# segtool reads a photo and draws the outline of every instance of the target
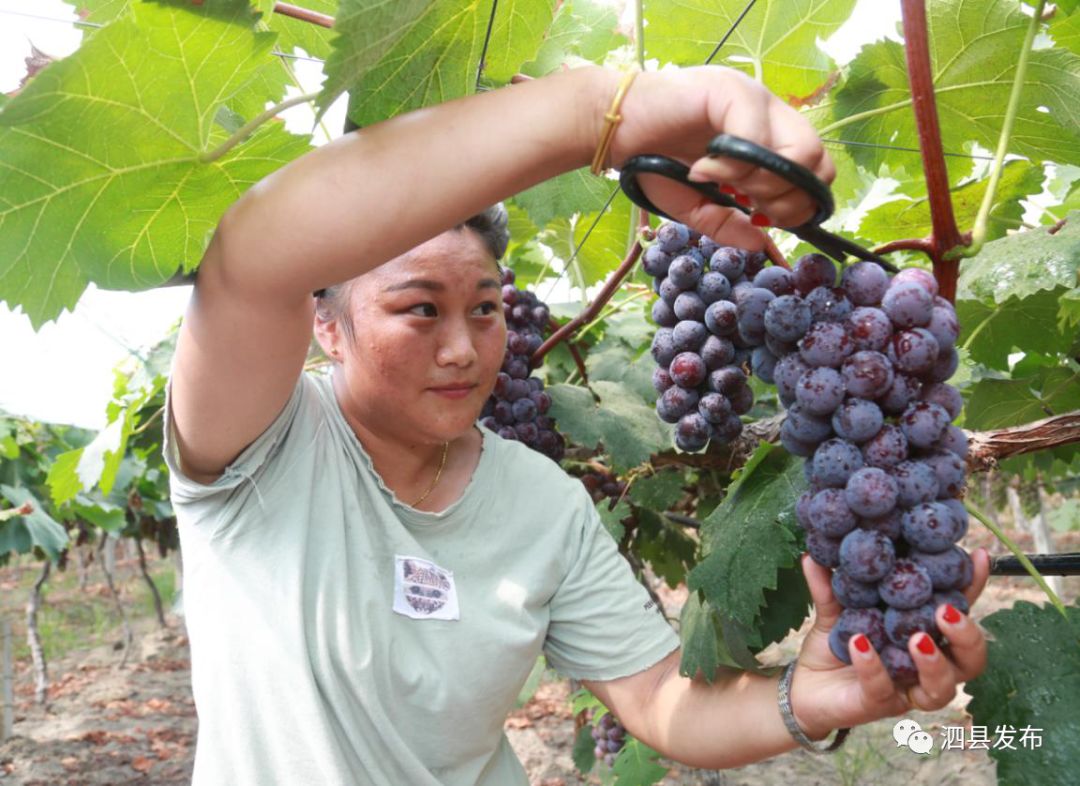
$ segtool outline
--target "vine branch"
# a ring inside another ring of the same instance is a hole
[[[320,95],[319,90],[288,99],[266,110],[254,118],[239,129],[217,148],[214,150],[201,153],[197,159],[200,163],[211,163],[219,159],[240,143],[257,128],[283,111],[294,106],[314,100]]]
[[[292,4],[280,2],[276,2],[272,12],[331,29],[335,21],[334,17],[297,6]]]

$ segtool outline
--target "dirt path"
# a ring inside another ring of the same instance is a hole
[[[172,629],[160,632],[148,617],[137,621],[137,651],[126,669],[116,667],[121,655],[110,645],[74,651],[52,663],[48,711],[35,706],[28,662],[16,663],[16,736],[0,747],[0,786],[120,786],[127,784],[179,785],[190,783],[197,720],[191,695],[188,648],[181,621],[172,618]],[[995,765],[984,752],[944,751],[921,757],[895,745],[891,734],[895,718],[857,728],[837,754],[820,757],[798,750],[758,764],[717,773],[673,767],[664,786],[772,785],[859,784],[910,786],[917,784],[995,785]],[[505,729],[534,786],[569,786],[600,783],[595,774],[585,779],[576,772],[571,757],[575,724],[567,700],[569,685],[564,681],[544,682],[530,702],[509,716]],[[994,578],[975,609],[978,618],[1023,599],[1041,603],[1045,599],[1028,579]],[[936,713],[918,713],[911,716],[934,736],[943,725],[964,725],[967,696],[962,692],[950,706]],[[794,656],[807,626],[762,653],[762,661],[781,664]],[[1079,579],[1071,579],[1065,597],[1076,598]],[[665,605],[679,605],[678,594],[665,597]]]

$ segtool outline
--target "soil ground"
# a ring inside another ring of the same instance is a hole
[[[122,635],[104,583],[91,581],[83,591],[78,588],[73,569],[51,578],[41,617],[46,647],[52,649],[47,707],[36,705],[22,610],[36,568],[28,563],[0,570],[0,614],[11,622],[15,636],[15,735],[0,747],[0,786],[119,786],[125,784],[177,785],[190,783],[197,720],[191,695],[188,647],[181,617],[168,616],[169,627],[161,630],[154,619],[148,593],[133,561],[120,561],[121,592],[135,629],[135,643],[126,666],[120,667]],[[867,784],[950,784],[980,786],[996,783],[995,764],[984,751],[936,750],[924,757],[896,745],[892,738],[893,718],[856,728],[838,753],[820,757],[799,750],[738,769],[715,772],[673,766],[663,783],[668,786]],[[506,731],[534,786],[572,786],[602,782],[597,771],[582,777],[571,762],[575,723],[569,705],[570,686],[565,680],[543,679],[531,699],[507,718]],[[994,577],[975,608],[976,619],[1024,599],[1041,604],[1046,598],[1028,578]],[[949,707],[934,713],[916,713],[911,716],[933,735],[944,725],[963,725],[968,719],[963,709],[970,697],[961,692]],[[782,663],[794,656],[809,624],[762,653],[763,661]],[[173,568],[168,561],[154,561],[151,569],[170,600]],[[990,536],[973,531],[964,544],[970,549],[986,544],[994,554],[1004,551]],[[686,594],[659,588],[668,611],[675,614]],[[1080,533],[1065,533],[1057,545],[1060,550],[1080,550]],[[1070,603],[1080,593],[1080,577],[1067,579],[1063,594]],[[1027,551],[1033,550],[1022,533],[1011,533]],[[96,564],[91,570],[95,581],[101,574]]]

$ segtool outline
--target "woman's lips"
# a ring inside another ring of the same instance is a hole
[[[452,399],[461,399],[466,397],[471,394],[476,387],[474,384],[462,384],[460,385],[452,385],[430,388],[430,390],[440,396]]]

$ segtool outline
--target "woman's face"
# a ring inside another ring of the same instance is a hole
[[[479,415],[503,361],[506,338],[498,267],[480,238],[468,228],[446,232],[355,280],[348,299],[356,339],[352,343],[337,324],[333,338],[341,362],[335,385],[347,415],[363,427],[384,438],[412,443],[437,443],[451,440],[467,432]]]

